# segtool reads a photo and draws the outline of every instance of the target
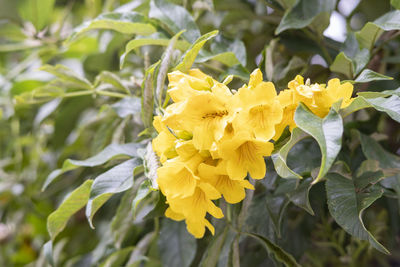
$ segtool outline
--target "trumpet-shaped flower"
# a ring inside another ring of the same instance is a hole
[[[222,210],[215,205],[212,201],[221,197],[220,193],[211,185],[207,183],[199,183],[192,195],[182,199],[178,198],[171,198],[167,200],[170,206],[170,211],[165,214],[173,219],[180,219],[185,218],[188,231],[197,238],[203,237],[206,226],[214,234],[214,227],[205,218],[207,212],[216,218],[222,218],[223,216]]]
[[[242,129],[246,128],[252,132],[256,138],[268,141],[275,135],[275,125],[279,124],[282,120],[283,110],[280,103],[277,98],[277,94],[274,85],[270,82],[263,82],[261,71],[258,69],[252,73],[250,80],[250,86],[240,88],[238,92],[234,96],[235,100],[233,101],[242,108],[233,121],[233,128],[238,131]]]
[[[208,182],[216,188],[224,197],[227,202],[232,204],[237,203],[243,200],[245,196],[245,188],[254,190],[254,186],[246,180],[232,180],[228,175],[226,169],[226,165],[224,161],[220,161],[216,166],[201,163],[198,168],[200,177]]]
[[[235,114],[229,102],[232,96],[230,90],[223,83],[217,83],[212,87],[211,92],[202,92],[201,94],[189,97],[178,109],[164,118],[164,123],[169,127],[173,129],[182,129],[193,133],[193,143],[196,148],[200,150],[209,150],[214,142],[218,140],[222,137],[225,127]]]
[[[233,128],[228,126],[224,136],[218,144],[218,156],[226,162],[226,169],[229,177],[234,180],[241,180],[246,177],[247,173],[249,173],[253,179],[261,179],[265,177],[266,167],[264,157],[271,155],[273,148],[273,144],[265,140],[252,137],[249,132],[245,131],[236,132]]]

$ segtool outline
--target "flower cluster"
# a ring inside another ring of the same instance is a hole
[[[165,215],[173,220],[185,220],[189,232],[199,239],[204,235],[206,226],[213,234],[215,229],[206,218],[207,213],[216,218],[223,218],[223,211],[212,202],[222,196],[229,203],[237,203],[245,198],[245,189],[254,189],[253,185],[246,179],[248,173],[253,179],[263,179],[266,172],[264,157],[271,155],[274,147],[272,140],[277,140],[286,126],[292,129],[296,126],[293,117],[296,108],[301,101],[308,106],[312,112],[321,117],[327,114],[331,105],[342,98],[342,107],[349,106],[353,88],[350,83],[341,84],[338,79],[329,80],[328,86],[305,83],[300,75],[288,84],[288,88],[278,95],[272,82],[264,82],[261,71],[257,69],[251,74],[249,83],[240,88],[235,94],[223,83],[217,81],[197,69],[193,69],[186,74],[176,71],[169,74],[169,86],[168,93],[174,103],[166,108],[163,116],[155,116],[153,125],[159,134],[153,141],[153,148],[159,157],[162,165],[157,172],[157,182],[169,205]]]

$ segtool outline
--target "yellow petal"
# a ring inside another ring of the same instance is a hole
[[[165,216],[171,219],[176,221],[180,221],[184,219],[185,217],[181,214],[174,212],[169,206],[165,212]]]
[[[249,86],[254,88],[260,83],[263,81],[263,77],[262,73],[260,69],[255,69],[250,75]]]

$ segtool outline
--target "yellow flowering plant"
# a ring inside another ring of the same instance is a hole
[[[400,1],[258,0],[212,0],[3,1],[0,29],[0,266],[141,266],[145,267],[298,266],[399,266],[400,157],[399,153],[400,91],[398,78],[400,71],[399,59]]]
[[[189,232],[197,238],[203,238],[206,226],[214,235],[214,228],[206,218],[206,212],[218,219],[224,216],[221,210],[212,201],[223,197],[226,202],[233,204],[242,201],[245,197],[245,189],[254,190],[254,185],[247,180],[248,175],[254,179],[263,179],[267,173],[264,158],[270,156],[274,149],[274,140],[279,139],[285,127],[292,130],[297,126],[294,117],[296,108],[303,102],[317,117],[324,118],[334,104],[339,102],[339,108],[347,108],[352,102],[353,85],[348,82],[341,84],[339,79],[332,79],[326,84],[310,84],[309,79],[304,84],[304,79],[299,75],[288,84],[288,88],[278,94],[273,83],[264,81],[261,71],[257,68],[250,76],[249,83],[243,86],[233,93],[227,85],[219,82],[197,69],[191,69],[187,74],[177,71],[168,74],[169,81],[168,92],[174,102],[165,108],[164,115],[155,117],[153,124],[159,135],[152,141],[153,149],[160,158],[162,165],[157,171],[157,182],[169,206],[165,213],[166,217],[176,220],[185,220]],[[182,132],[186,133],[185,138],[180,137]]]

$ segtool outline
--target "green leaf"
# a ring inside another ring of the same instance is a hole
[[[354,69],[352,60],[343,52],[340,52],[336,57],[334,61],[330,67],[330,70],[333,72],[341,73],[345,75],[345,76],[349,78],[353,78],[354,73]]]
[[[377,110],[383,112],[387,113],[392,119],[398,122],[400,122],[400,97],[396,95],[393,95],[387,98],[382,97],[372,98],[364,98],[364,100]]]
[[[212,59],[220,62],[230,67],[239,64],[246,65],[247,58],[246,54],[246,50],[245,46],[243,42],[237,39],[233,40],[229,40],[222,37],[215,41],[211,44],[211,52],[202,51],[197,58],[195,62],[205,62]]]
[[[69,42],[76,38],[80,35],[88,31],[98,29],[108,30],[112,30],[117,31],[124,34],[128,34],[149,35],[155,33],[156,29],[150,22],[146,17],[139,13],[135,12],[112,12],[110,13],[105,13],[100,15],[96,18],[90,21],[88,21],[77,27],[67,41]]]
[[[158,241],[158,246],[163,266],[169,267],[173,267],[177,266],[182,267],[186,267],[190,266],[195,256],[197,248],[196,240],[191,234],[187,232],[184,221],[179,222],[173,221],[169,219],[164,219],[162,225]]]
[[[400,0],[391,0],[390,2],[392,6],[396,8],[396,9],[400,9]]]
[[[213,38],[218,34],[217,30],[213,31],[205,34],[197,39],[189,49],[183,56],[182,61],[178,66],[176,66],[175,70],[180,70],[178,71],[186,72],[190,69],[194,62],[200,50],[207,41]]]
[[[372,81],[387,80],[391,80],[394,78],[389,77],[373,71],[369,69],[364,69],[356,79],[355,82],[360,83],[364,83]]]
[[[288,29],[298,29],[303,28],[309,25],[314,19],[316,17],[322,12],[326,12],[330,13],[335,7],[337,1],[327,0],[299,0],[296,5],[295,5],[290,9],[286,12],[281,21],[274,34],[279,34],[284,31]]]
[[[321,166],[319,172],[313,183],[316,183],[322,179],[331,167],[340,151],[343,131],[343,122],[341,117],[333,107],[331,109],[328,115],[322,119],[315,115],[302,103],[296,110],[294,118],[297,126],[305,132],[311,135],[318,143],[322,153]]]
[[[275,244],[267,238],[258,234],[244,233],[254,238],[260,242],[266,249],[269,254],[272,254],[277,261],[284,264],[287,267],[300,266],[302,265],[298,264],[294,257],[290,254],[277,245]]]
[[[135,217],[137,208],[141,201],[152,192],[151,186],[150,188],[149,183],[147,180],[144,180],[140,185],[136,193],[136,195],[132,202],[132,212],[134,217]]]
[[[400,10],[394,10],[385,14],[377,19],[373,22],[368,22],[360,31],[356,33],[357,40],[359,41],[361,47],[371,50],[376,42],[384,31],[399,30],[400,28]]]
[[[47,65],[46,65],[40,68],[40,70],[42,70],[52,74],[59,78],[63,81],[65,81],[72,84],[76,86],[76,89],[88,89],[88,90],[92,89],[92,85],[91,84],[86,78],[82,77],[81,77],[72,70],[65,66],[59,64],[55,66]]]
[[[362,213],[367,208],[376,200],[382,196],[383,190],[378,187],[373,187],[367,191],[361,191],[356,193],[356,188],[353,181],[337,173],[329,173],[326,185],[327,196],[328,202],[328,206],[330,213],[338,224],[348,233],[363,240],[368,240],[373,247],[384,253],[389,254],[389,251],[379,243],[365,227],[362,220]]]
[[[356,33],[356,37],[360,45],[360,47],[365,48],[371,51],[374,46],[374,45],[384,31],[378,26],[374,23],[372,22],[367,22],[363,28],[360,31]]]
[[[125,87],[125,86],[120,78],[115,74],[111,72],[107,71],[102,71],[97,77],[96,75],[95,83],[95,87],[96,87],[103,83],[108,84],[109,84],[115,89],[118,91],[124,92],[130,95],[131,93],[127,87]]]
[[[289,200],[297,206],[302,208],[308,212],[309,214],[314,215],[314,212],[310,204],[309,199],[309,192],[312,186],[313,186],[312,182],[312,178],[307,178],[298,185],[296,189],[288,193],[287,194],[289,198]]]
[[[128,258],[134,247],[130,246],[132,247],[128,247],[118,250],[107,257],[107,259],[100,264],[99,267],[118,267],[123,266],[124,263]]]
[[[133,186],[134,180],[134,170],[138,167],[142,165],[142,161],[138,158],[134,158],[126,161],[120,164],[115,166],[107,171],[96,177],[91,188],[90,197],[88,204],[86,208],[86,214],[89,224],[93,229],[92,219],[94,215],[101,206],[114,194],[122,192],[127,190]]]
[[[167,1],[163,0],[152,0],[150,3],[149,17],[161,21],[163,25],[169,29],[175,34],[179,32],[184,29],[187,29],[183,34],[184,38],[191,43],[195,42],[200,36],[200,32],[193,18],[187,10],[181,6],[173,4]]]
[[[274,167],[278,175],[282,177],[283,178],[294,178],[301,179],[302,177],[287,166],[287,157],[289,152],[293,147],[296,144],[300,141],[308,136],[308,134],[303,131],[299,128],[294,128],[291,134],[290,140],[283,146],[280,148],[278,152],[271,155],[272,160],[274,164]]]
[[[73,160],[69,159],[65,160],[61,169],[57,169],[51,172],[48,176],[41,190],[45,190],[51,182],[52,182],[58,177],[64,173],[68,171],[73,170],[79,167],[92,167],[104,164],[105,163],[115,157],[119,156],[138,157],[137,150],[142,145],[135,143],[129,143],[125,144],[112,144],[108,146],[101,151],[96,155],[85,160]]]
[[[128,116],[129,115],[135,115],[140,113],[141,111],[141,99],[138,97],[133,96],[131,97],[126,97],[119,101],[111,105],[111,106],[116,113],[117,113],[119,117],[124,118]]]
[[[289,199],[284,195],[268,195],[266,199],[266,208],[272,222],[278,238],[281,238],[281,223],[283,218],[284,212],[286,208],[289,203]]]
[[[225,227],[224,231],[219,234],[219,235],[212,239],[211,243],[207,246],[207,250],[204,254],[199,266],[205,267],[228,266],[229,257],[231,250],[232,244],[237,234],[228,228],[230,227]]]
[[[126,57],[131,51],[140,47],[149,45],[166,46],[170,43],[170,39],[164,38],[166,37],[161,37],[161,39],[158,35],[156,36],[151,36],[148,38],[137,38],[128,42],[125,48],[125,52],[123,54],[120,58],[120,67],[122,68],[125,62]],[[175,45],[176,48],[182,51],[189,49],[190,45],[190,43],[184,40],[178,40]]]
[[[371,106],[365,99],[365,98],[358,96],[360,97],[356,97],[349,106],[345,108],[340,110],[339,112],[343,118],[344,118],[351,114],[352,113],[362,109],[371,107]]]
[[[23,20],[30,21],[35,27],[37,31],[42,30],[48,23],[51,17],[54,8],[55,0],[23,0],[18,2],[18,8],[19,14]]]
[[[80,186],[68,195],[58,208],[52,213],[51,213],[47,219],[47,228],[51,238],[53,242],[56,237],[65,227],[69,218],[83,207],[85,206],[89,199],[90,189],[94,180],[87,180]]]
[[[373,160],[379,162],[380,168],[385,169],[396,169],[400,170],[400,157],[387,151],[376,141],[372,138],[357,131],[358,135],[359,133],[362,150],[367,159]]]

